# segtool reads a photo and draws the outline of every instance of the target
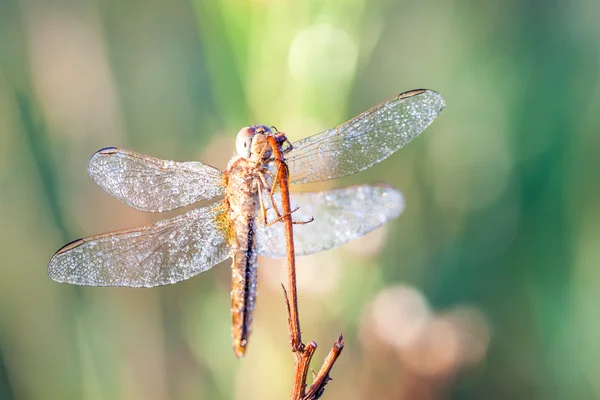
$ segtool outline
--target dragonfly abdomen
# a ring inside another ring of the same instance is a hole
[[[256,212],[259,202],[255,178],[251,172],[251,164],[244,159],[240,159],[229,171],[230,173],[226,193],[226,197],[230,210],[230,214],[235,234],[233,247],[232,282],[232,331],[234,352],[238,358],[244,355],[251,331],[252,317],[257,291]]]
[[[257,256],[256,249],[255,220],[247,221],[246,229],[239,229],[243,232],[238,231],[238,244],[241,246],[234,250],[232,269],[232,327],[233,345],[236,356],[240,357],[244,355],[249,336],[251,332],[252,316],[256,297],[257,279]]]

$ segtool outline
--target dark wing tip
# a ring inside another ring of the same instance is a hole
[[[439,93],[433,90],[427,89],[415,89],[399,94],[397,97],[398,100],[401,100],[420,95],[427,94],[437,101],[438,109],[441,112],[445,106],[445,102],[443,96]]]
[[[84,239],[77,239],[65,245],[58,250],[52,257],[49,262],[48,267],[48,276],[53,280],[60,282],[66,282],[64,275],[63,266],[61,262],[57,258],[57,257],[81,245],[85,242]]]
[[[85,242],[84,239],[77,239],[65,245],[58,250],[53,256],[53,258],[68,251],[80,246],[81,245]]]
[[[425,89],[414,89],[402,93],[398,95],[398,99],[408,98],[417,95],[424,93],[431,90]]]
[[[103,154],[113,154],[117,152],[118,150],[118,148],[114,147],[106,147],[97,151],[96,153]]]
[[[105,147],[95,152],[90,159],[90,161],[100,155],[109,155],[117,153],[119,149],[116,147]]]
[[[105,147],[95,152],[91,157],[89,163],[89,167],[91,168],[94,163],[98,161],[98,157],[106,155],[110,155],[115,154],[120,150],[116,147]]]

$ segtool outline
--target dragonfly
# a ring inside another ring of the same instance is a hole
[[[232,257],[232,334],[234,354],[239,357],[244,356],[248,344],[257,292],[257,255],[283,259],[287,255],[281,214],[278,210],[282,192],[276,189],[277,167],[266,137],[276,135],[282,145],[291,185],[335,179],[361,171],[383,160],[415,138],[434,120],[444,107],[444,98],[434,90],[420,89],[406,92],[386,101],[334,128],[290,144],[284,133],[263,125],[248,126],[239,131],[236,138],[236,153],[224,171],[196,161],[182,162],[164,160],[115,147],[102,148],[90,158],[88,171],[90,176],[103,190],[131,207],[146,212],[163,212],[217,198],[213,203],[149,225],[91,236],[76,240],[60,248],[52,257],[48,266],[49,277],[55,281],[79,285],[96,286],[151,287],[176,283],[199,274]],[[296,255],[303,256],[338,247],[379,227],[404,211],[404,198],[400,192],[385,184],[365,184],[314,192],[290,192],[294,222],[294,246]]]

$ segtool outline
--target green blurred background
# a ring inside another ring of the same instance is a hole
[[[343,330],[347,346],[334,369],[325,399],[577,399],[600,398],[600,267],[600,191],[597,183],[600,118],[600,4],[597,0],[397,1],[338,0],[280,1],[0,0],[0,399],[244,399],[287,398],[291,385],[292,359],[288,345],[285,309],[279,284],[286,274],[280,261],[261,259],[259,296],[248,356],[237,361],[230,346],[230,271],[228,261],[189,281],[156,289],[80,288],[49,281],[45,266],[55,250],[76,237],[153,222],[161,217],[135,211],[104,194],[86,175],[87,160],[95,150],[116,145],[165,159],[200,160],[223,169],[234,151],[234,135],[241,126],[258,123],[275,125],[295,140],[333,126],[404,90],[425,87],[442,93],[447,107],[426,132],[391,158],[365,172],[310,188],[386,180],[406,194],[405,214],[384,228],[342,248],[299,260],[299,298],[304,337],[320,344],[312,366],[316,370],[338,333]]]

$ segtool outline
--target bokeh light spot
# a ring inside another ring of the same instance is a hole
[[[296,35],[290,47],[288,59],[288,64],[291,75],[296,79],[306,81],[310,84],[320,84],[337,85],[345,82],[354,75],[358,56],[358,49],[351,37],[343,30],[332,25],[318,24],[303,29]]]
[[[384,289],[375,298],[372,305],[372,311],[375,331],[378,337],[383,341],[393,346],[400,348],[411,345],[420,336],[430,317],[430,310],[425,298],[420,292],[413,288],[408,286],[397,286]]]

